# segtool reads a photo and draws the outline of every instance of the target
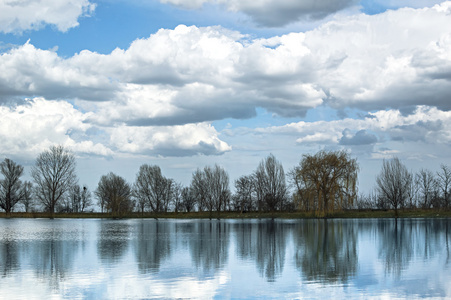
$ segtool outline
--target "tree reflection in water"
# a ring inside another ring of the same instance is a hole
[[[39,292],[43,295],[73,296],[81,298],[92,292],[92,298],[150,298],[174,291],[173,295],[193,295],[202,290],[207,297],[253,297],[257,286],[263,296],[267,292],[274,292],[274,298],[283,298],[281,291],[291,291],[293,298],[308,295],[320,284],[325,290],[316,294],[322,297],[331,290],[342,292],[342,296],[357,295],[362,291],[377,298],[384,296],[400,296],[449,297],[449,275],[451,220],[443,219],[353,220],[267,220],[261,219],[245,220],[66,220],[0,220],[0,270],[2,295],[16,294],[26,298],[22,291],[31,291],[28,295]],[[413,283],[422,280],[423,286]],[[129,283],[134,283],[134,289],[130,288]]]
[[[246,259],[255,261],[260,276],[265,277],[270,282],[274,282],[283,271],[286,251],[287,233],[291,225],[283,222],[272,220],[259,220],[254,222],[247,220],[235,223],[233,228],[236,239],[236,250],[239,258],[246,260]]]
[[[445,240],[447,256],[446,263],[447,265],[450,261],[450,248],[449,243],[450,245],[450,239],[451,231],[450,229],[451,225],[451,221],[447,221],[449,222],[446,222],[445,233]]]
[[[140,272],[144,273],[151,272],[158,272],[162,261],[171,255],[171,243],[174,242],[171,238],[172,234],[171,233],[175,231],[171,223],[162,221],[148,220],[140,220],[138,224],[133,229],[136,234],[136,237],[133,242],[134,250]]]
[[[295,262],[296,266],[302,273],[306,277],[307,281],[318,281],[322,283],[346,283],[350,278],[356,274],[358,264],[357,247],[357,227],[352,220],[307,220],[297,225],[294,231],[294,238],[297,251],[295,255]]]
[[[78,243],[75,241],[64,241],[50,239],[34,243],[28,247],[24,247],[25,251],[33,254],[33,267],[38,277],[49,281],[51,286],[56,289],[59,289],[59,283],[65,278],[68,271],[71,270],[75,254],[78,249]]]
[[[15,270],[19,268],[19,258],[18,260],[19,244],[15,241],[10,240],[6,240],[2,243],[0,243],[0,269],[2,277],[6,277],[10,273]]]
[[[449,263],[449,234],[450,220],[442,219],[391,219],[387,220],[377,220],[377,227],[379,239],[379,257],[384,263],[386,272],[391,274],[400,279],[403,271],[407,269],[414,256],[427,260],[434,256],[445,247],[447,250],[447,258],[445,263]]]
[[[238,257],[243,260],[250,259],[254,259],[256,256],[257,246],[257,242],[256,238],[257,238],[258,225],[254,222],[245,220],[247,221],[239,221],[233,225],[233,230],[235,234],[236,240],[236,249]]]
[[[402,220],[391,219],[387,220],[378,220],[377,227],[380,239],[379,258],[384,261],[385,271],[399,277],[403,269],[407,267],[412,256],[413,250],[411,242],[413,237],[412,236],[413,226],[411,222],[407,224]]]
[[[447,258],[447,262],[449,259],[449,244],[448,239],[450,234],[449,229],[451,224],[451,220],[429,219],[423,219],[419,225],[418,223],[415,227],[416,236],[419,240],[417,246],[417,247],[421,247],[422,244],[424,249],[419,249],[418,254],[419,252],[422,256],[424,260],[429,259],[434,256],[445,247],[447,250],[448,257]],[[414,240],[410,242],[418,242]]]
[[[83,240],[80,236],[79,228],[72,226],[71,221],[57,220],[42,220],[42,223],[38,223],[36,232],[33,233],[34,239],[32,243],[22,242],[18,248],[19,256],[27,258],[25,264],[31,267],[34,271],[37,277],[48,282],[50,287],[56,290],[60,290],[60,283],[66,279],[71,273],[77,252],[83,244]]]
[[[105,264],[111,264],[119,261],[127,250],[130,238],[130,224],[125,220],[115,221],[117,220],[100,220],[100,230],[98,236],[98,244],[97,249],[99,256]]]
[[[222,269],[227,262],[228,258],[230,231],[230,223],[218,220],[219,221],[215,221],[202,221],[196,222],[193,229],[195,234],[189,239],[189,244],[193,265],[199,270],[203,272],[203,276],[209,277],[214,275],[218,269]]]
[[[273,220],[269,220],[264,222],[260,222],[258,225],[256,260],[258,270],[260,274],[265,276],[268,281],[274,282],[278,276],[282,273],[285,259],[286,243],[286,235],[285,224],[282,224]]]

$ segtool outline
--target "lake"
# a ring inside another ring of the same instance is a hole
[[[336,299],[451,298],[451,220],[446,219],[369,219],[297,220],[196,220],[140,219],[118,220],[96,219],[0,219],[0,299],[146,299],[150,298],[241,299],[314,299],[323,298]]]

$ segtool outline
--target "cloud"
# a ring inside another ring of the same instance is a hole
[[[173,30],[161,30],[147,39],[137,40],[126,50],[117,49],[107,56],[86,50],[67,59],[60,58],[55,52],[37,49],[29,43],[0,55],[0,65],[4,71],[0,76],[0,95],[4,98],[15,96],[40,96],[50,99],[73,99],[110,102],[98,105],[100,113],[95,117],[105,123],[119,121],[145,123],[152,125],[165,125],[208,121],[227,118],[247,118],[255,116],[255,107],[263,107],[279,115],[303,116],[305,111],[322,103],[323,92],[312,83],[298,80],[311,76],[309,68],[302,68],[301,60],[309,51],[300,52],[298,47],[302,42],[303,34],[294,34],[269,40],[258,40],[247,47],[242,35],[217,27],[202,28],[179,26]],[[265,66],[255,67],[260,59],[265,62]],[[277,42],[277,50],[266,46]]]
[[[203,4],[205,3],[212,2],[212,0],[160,0],[161,3],[167,4],[171,4],[175,6],[181,7],[187,9],[196,9],[202,7]]]
[[[78,122],[64,128],[76,131],[69,134],[65,131],[51,136],[47,142],[71,143],[81,151],[87,149],[106,154],[110,151],[175,155],[220,154],[230,150],[231,146],[219,138],[219,134],[210,122],[229,118],[242,119],[255,117],[258,107],[281,117],[303,117],[307,111],[323,105],[342,110],[348,108],[374,111],[363,119],[346,118],[338,121],[301,122],[274,129],[279,132],[290,132],[300,144],[324,143],[330,144],[370,142],[373,134],[380,140],[414,139],[417,130],[425,141],[450,141],[446,130],[451,130],[448,119],[451,65],[451,1],[430,8],[418,9],[401,9],[371,16],[361,14],[350,16],[338,16],[314,30],[261,39],[257,39],[219,27],[201,27],[180,25],[174,29],[162,29],[147,38],[135,40],[128,49],[116,49],[107,55],[85,50],[67,58],[59,56],[55,51],[38,49],[29,42],[0,54],[0,102],[9,104],[15,99],[32,98],[54,100],[47,102],[59,107],[66,103],[67,112],[73,112]],[[36,117],[48,121],[48,128],[35,132],[35,137],[20,141],[30,149],[35,145],[40,149],[45,146],[39,135],[47,137],[47,132],[54,133],[58,123],[53,117],[40,113]],[[2,106],[3,117],[21,119],[16,110],[23,107],[20,103],[14,108]],[[37,109],[44,104],[36,100],[24,106]],[[94,140],[92,145],[85,143],[92,134]],[[343,136],[343,131],[348,128],[353,132]],[[100,137],[91,131],[101,131]]]
[[[430,105],[446,110],[451,109],[448,97],[451,91],[450,79],[451,69],[451,32],[448,28],[451,21],[451,2],[445,2],[432,8],[418,9],[401,9],[372,16],[362,14],[338,17],[314,30],[303,33],[294,33],[263,39],[252,39],[237,32],[218,27],[179,26],[172,30],[162,29],[147,38],[134,41],[128,49],[117,49],[106,55],[86,50],[68,58],[59,57],[56,52],[38,49],[29,43],[0,55],[0,98],[41,96],[47,99],[73,99],[104,102],[89,108],[97,112],[92,121],[104,124],[122,122],[132,125],[179,125],[230,118],[243,119],[255,116],[255,109],[260,107],[283,117],[303,117],[308,110],[326,104],[336,109],[355,108],[366,110],[379,110],[389,107],[403,110],[420,105]]]
[[[88,58],[92,57],[84,57],[84,52],[68,59],[64,59],[58,56],[54,51],[38,49],[28,42],[22,46],[12,49],[5,53],[0,54],[0,68],[4,71],[0,73],[0,101],[12,96],[21,96],[30,97],[39,96],[49,99],[61,99],[65,98],[74,99],[100,100],[105,101],[113,98],[115,92],[118,88],[118,83],[105,76],[98,73],[106,70],[106,66],[100,66]],[[101,68],[96,71],[95,67]]]
[[[70,29],[79,25],[78,20],[81,17],[88,16],[94,12],[96,5],[86,0],[5,0],[0,2],[0,32],[7,33],[20,33],[27,30],[36,30],[40,29],[46,25],[53,25],[60,31],[65,32]]]
[[[396,126],[391,130],[391,139],[398,141],[422,141],[431,140],[431,138],[436,136],[437,133],[442,132],[445,128],[442,120],[438,119],[439,120],[429,120],[425,121],[421,120],[413,124],[409,124]]]
[[[353,136],[352,132],[348,129],[347,128],[343,131],[343,135],[339,142],[340,145],[347,145],[351,146],[354,145],[370,145],[375,143],[378,141],[377,137],[373,134],[368,133],[366,130],[361,130],[357,131]]]
[[[203,123],[191,124],[165,127],[161,126],[157,127],[145,127],[119,126],[111,129],[111,143],[119,152],[128,153],[170,156],[189,156],[201,154],[208,155],[218,155],[231,150],[230,146],[218,138],[218,134],[215,129],[211,125]]]
[[[345,57],[338,65],[326,72],[322,72],[321,83],[329,95],[328,103],[337,108],[348,106],[358,107],[364,109],[380,109],[384,107],[401,108],[405,106],[426,104],[435,105],[444,109],[451,109],[447,95],[451,90],[449,82],[431,74],[447,74],[451,58],[449,54],[451,32],[445,24],[451,22],[451,2],[445,2],[432,8],[420,9],[416,10],[407,8],[372,16],[368,16],[363,14],[329,22],[316,30],[307,33],[306,39],[309,44],[309,48],[315,48],[324,52],[328,52],[332,45],[335,52],[340,53]],[[440,65],[440,72],[435,72]]]
[[[219,138],[215,128],[208,123],[191,124],[176,126],[137,127],[120,125],[109,127],[96,127],[86,122],[94,113],[83,113],[67,102],[63,101],[49,101],[42,98],[27,99],[24,104],[13,107],[0,106],[0,118],[2,122],[0,129],[0,138],[2,142],[0,146],[0,153],[22,153],[23,157],[36,155],[46,149],[51,145],[58,144],[64,145],[79,155],[113,156],[118,153],[147,154],[169,156],[188,156],[201,154],[206,155],[218,155],[231,150],[230,146]]]
[[[348,146],[359,145],[370,145],[377,142],[396,141],[418,141],[428,144],[451,144],[451,112],[440,110],[434,107],[424,106],[419,106],[410,115],[402,115],[399,110],[383,110],[371,113],[361,119],[354,119],[348,118],[341,120],[306,122],[303,121],[282,126],[275,126],[267,128],[258,128],[255,132],[278,135],[286,135],[295,138],[297,143],[302,145],[315,144],[327,144]],[[353,128],[352,132],[349,128]]]
[[[338,0],[340,1],[330,0],[318,1],[312,0],[302,1],[280,0],[259,1],[245,0],[234,0],[230,1],[219,1],[222,2],[226,2],[229,10],[243,12],[251,17],[259,25],[270,27],[278,27],[303,19],[321,19],[329,15],[356,4],[358,3],[358,1],[352,0]]]
[[[280,27],[302,19],[314,20],[323,18],[358,3],[358,0],[324,0],[320,1],[310,0],[299,1],[285,0],[271,0],[263,1],[241,0],[160,0],[161,3],[167,3],[187,9],[197,9],[206,3],[212,3],[225,6],[228,10],[236,12],[241,12],[252,18],[258,25],[268,27]]]
[[[88,114],[84,114],[77,110],[70,104],[64,101],[48,101],[42,98],[27,99],[25,104],[12,107],[0,106],[0,117],[2,124],[0,128],[0,153],[18,153],[25,156],[38,154],[52,145],[57,144],[63,145],[81,154],[92,154],[106,156],[113,154],[111,150],[103,145],[92,141],[92,136],[87,137],[87,133],[92,126],[84,122]]]

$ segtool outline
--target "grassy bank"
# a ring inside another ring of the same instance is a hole
[[[234,212],[222,212],[219,214],[215,212],[211,214],[208,212],[201,212],[179,213],[171,212],[154,214],[156,213],[131,213],[118,216],[113,216],[108,213],[57,213],[53,214],[40,212],[33,213],[15,212],[7,216],[6,213],[0,213],[0,218],[77,218],[151,218],[190,219],[218,219],[216,218],[225,219],[262,218],[302,219],[317,218],[317,215],[312,212],[276,212],[272,213],[266,212],[250,212],[246,213]],[[388,210],[347,210],[330,214],[327,218],[394,218],[394,211]],[[399,211],[399,218],[436,218],[451,217],[451,211],[437,210],[403,210]]]

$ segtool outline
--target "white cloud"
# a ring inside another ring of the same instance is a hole
[[[20,33],[27,30],[36,30],[48,24],[54,26],[60,31],[64,32],[79,25],[78,20],[79,18],[93,13],[96,5],[86,0],[0,0],[0,32],[9,33]]]
[[[25,104],[12,107],[0,106],[0,118],[2,125],[0,128],[0,153],[4,154],[11,153],[21,154],[25,157],[28,155],[35,155],[40,152],[55,144],[61,144],[79,153],[93,154],[106,156],[112,154],[111,150],[101,144],[86,140],[79,139],[75,140],[72,136],[83,137],[92,126],[84,122],[87,115],[78,111],[69,103],[62,101],[48,101],[42,98],[36,98],[27,100]]]
[[[293,123],[282,126],[275,126],[267,128],[258,128],[255,132],[277,135],[286,135],[291,137],[295,137],[297,143],[303,145],[313,144],[359,146],[382,144],[392,141],[397,142],[421,142],[425,144],[451,144],[451,111],[443,111],[434,107],[424,106],[418,106],[411,115],[402,115],[399,110],[383,110],[368,114],[364,119],[354,119],[348,118],[341,120],[328,121],[302,122]]]
[[[207,121],[226,118],[248,118],[255,115],[255,107],[262,107],[282,115],[303,115],[306,110],[322,103],[323,92],[311,82],[303,82],[303,78],[310,76],[309,69],[301,67],[303,58],[308,52],[300,53],[294,49],[302,42],[303,34],[295,34],[266,41],[259,40],[247,47],[240,34],[215,27],[202,28],[179,26],[174,30],[162,30],[146,39],[136,41],[126,50],[117,49],[107,56],[86,50],[68,59],[59,58],[55,52],[37,49],[29,43],[0,55],[0,65],[5,72],[0,75],[0,90],[5,97],[17,95],[40,96],[50,99],[71,98],[89,100],[115,101],[115,112],[111,110],[112,104],[98,105],[106,114],[95,117],[99,120],[128,121],[148,119],[150,123],[175,124]],[[267,43],[278,43],[277,49],[266,48]],[[266,67],[256,68],[259,59],[264,60]]]
[[[325,104],[338,109],[351,108],[377,111],[372,117],[361,120],[345,119],[340,121],[291,124],[276,131],[299,129],[298,143],[339,143],[343,138],[343,132],[348,129],[344,143],[374,142],[373,134],[380,143],[384,137],[393,140],[449,140],[446,111],[450,109],[451,77],[451,2],[445,2],[432,8],[418,9],[402,9],[372,16],[362,14],[351,16],[338,16],[314,30],[303,33],[293,33],[265,39],[252,39],[237,32],[218,27],[189,27],[181,25],[172,30],[162,29],[148,38],[134,41],[128,49],[117,49],[106,55],[86,50],[68,58],[59,57],[56,52],[38,49],[29,43],[0,54],[0,102],[10,102],[17,97],[42,97],[46,99],[71,99],[77,104],[77,109],[66,103],[68,112],[74,112],[79,123],[62,126],[67,130],[74,127],[82,133],[80,139],[60,131],[47,142],[72,143],[80,152],[89,149],[104,156],[112,148],[122,152],[178,155],[205,154],[219,154],[230,150],[230,146],[219,138],[215,128],[208,122],[229,118],[242,119],[254,117],[258,107],[283,117],[300,117],[308,110]],[[49,123],[47,130],[36,128],[35,137],[21,141],[29,148],[36,144],[40,149],[49,129],[54,134],[57,122],[54,116],[45,116],[44,120]],[[100,128],[108,136],[100,142],[87,143],[89,131]],[[13,108],[1,107],[4,118],[21,118]],[[418,106],[424,107],[407,116],[402,115]],[[37,110],[40,106],[37,100],[27,106]],[[432,105],[441,119],[431,117]],[[53,104],[64,105],[64,101],[52,101]],[[414,121],[407,119],[422,115]],[[415,131],[421,134],[407,134]]]
[[[112,98],[114,92],[117,88],[118,83],[112,81],[108,78],[108,74],[102,75],[98,72],[107,71],[105,68],[96,64],[87,57],[80,59],[84,52],[69,59],[64,59],[58,56],[56,52],[38,49],[28,42],[22,46],[11,50],[5,53],[0,54],[0,69],[4,70],[0,74],[0,100],[13,96],[40,96],[50,99],[73,98],[79,98],[93,100],[107,100]]]
[[[211,155],[217,155],[231,150],[231,147],[219,139],[216,130],[211,125],[203,123],[191,124],[176,126],[138,127],[130,126],[119,126],[111,129],[111,144],[117,148],[120,152],[128,153],[157,155],[174,156],[188,156],[200,154]]]
[[[437,66],[443,66],[438,74],[446,74],[450,71],[449,67],[450,57],[446,53],[450,46],[451,31],[447,25],[451,20],[451,2],[446,2],[438,6],[418,10],[410,9],[402,9],[373,16],[361,15],[353,16],[327,23],[317,29],[306,34],[306,43],[311,50],[316,49],[315,53],[322,52],[330,56],[334,53],[341,58],[333,68],[321,70],[321,78],[319,82],[330,95],[328,103],[336,107],[355,106],[367,109],[379,109],[387,106],[398,108],[405,106],[421,104],[436,105],[442,108],[450,109],[448,97],[451,87],[448,79],[425,75],[426,71],[433,69]],[[328,56],[322,55],[318,59],[324,58]]]
[[[55,52],[37,49],[29,43],[0,55],[0,65],[3,71],[0,75],[0,91],[3,98],[18,95],[30,97],[42,96],[48,99],[76,99],[108,101],[98,106],[100,114],[95,117],[103,123],[123,121],[131,124],[164,125],[193,123],[228,118],[248,118],[254,116],[256,107],[262,107],[281,116],[303,116],[307,110],[325,103],[335,108],[355,107],[368,110],[390,107],[402,109],[424,104],[446,109],[451,108],[448,96],[451,91],[451,31],[448,27],[451,21],[451,1],[431,8],[419,9],[402,9],[372,16],[362,14],[337,18],[314,30],[303,33],[293,33],[277,37],[252,40],[238,33],[218,27],[179,26],[173,30],[160,30],[148,38],[134,41],[127,50],[117,49],[105,56],[86,50],[67,59],[59,57]]]
[[[160,0],[161,3],[166,3],[170,4],[184,8],[189,9],[194,9],[199,8],[205,3],[212,2],[212,0]]]
[[[27,99],[24,104],[13,107],[0,106],[0,118],[2,122],[0,129],[0,138],[2,142],[0,146],[0,153],[20,153],[25,157],[34,155],[46,149],[51,145],[60,144],[81,155],[113,156],[115,151],[120,153],[146,154],[172,156],[187,156],[200,154],[211,155],[217,155],[231,150],[231,147],[220,139],[214,127],[207,123],[191,124],[176,126],[168,126],[142,127],[118,125],[111,127],[95,127],[85,121],[93,117],[93,112],[82,113],[66,101],[49,101],[42,98]]]

